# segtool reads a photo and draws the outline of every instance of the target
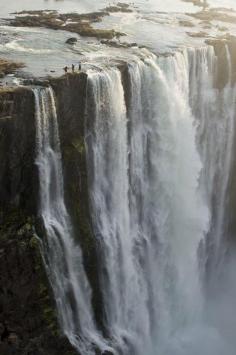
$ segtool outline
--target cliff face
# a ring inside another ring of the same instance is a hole
[[[9,210],[16,208],[23,210],[28,214],[35,214],[36,210],[36,205],[38,186],[36,169],[34,163],[35,135],[34,112],[34,105],[33,94],[31,90],[24,88],[20,88],[15,90],[0,91],[0,186],[0,220],[3,216]]]
[[[34,97],[30,88],[19,88],[17,89],[8,89],[0,91],[0,266],[1,270],[0,281],[0,353],[5,355],[16,354],[49,355],[59,354],[74,355],[75,351],[61,332],[58,325],[53,295],[49,284],[40,252],[40,238],[43,232],[37,214],[39,191],[38,173],[35,163],[35,121],[34,117],[35,111]]]
[[[79,242],[83,252],[85,269],[93,291],[93,297],[92,301],[95,312],[96,321],[102,326],[101,307],[102,301],[99,286],[97,262],[97,251],[95,239],[92,230],[89,209],[89,204],[86,157],[85,143],[84,136],[86,120],[85,110],[86,100],[87,74],[82,73],[78,75],[69,74],[65,77],[53,80],[51,83],[56,97],[57,105],[57,112],[60,132],[62,156],[64,173],[65,197],[66,204],[73,223],[75,237]]]
[[[37,211],[38,207],[39,189],[38,172],[35,163],[35,111],[34,96],[30,88],[24,87],[13,89],[0,90],[0,271],[0,354],[54,355],[75,355],[75,351],[61,332],[58,325],[52,291],[47,278],[40,252],[40,241],[43,237],[44,231],[39,220]],[[90,123],[85,111],[86,107],[86,100],[87,74],[81,73],[67,75],[57,79],[51,79],[50,82],[55,94],[61,145],[65,192],[65,200],[68,211],[73,222],[74,236],[78,241],[83,252],[85,268],[93,291],[93,305],[97,323],[106,336],[106,331],[103,323],[102,306],[102,298],[99,282],[97,254],[99,248],[93,235],[92,225],[89,210],[89,188],[88,184],[85,139],[85,125]],[[212,43],[224,70],[216,74],[216,88],[220,90],[225,86],[229,74],[225,64],[225,46],[220,42]],[[126,65],[121,65],[121,71],[128,117],[129,116],[131,83]],[[231,198],[229,202],[229,211],[234,210],[236,190],[234,181],[235,163],[234,161],[231,177]],[[236,62],[233,42],[229,44],[229,48],[232,59],[232,81],[235,82]],[[234,235],[236,222],[233,212],[228,225]],[[129,133],[132,127],[129,121]]]
[[[36,140],[34,96],[30,88],[23,88],[3,90],[0,94],[0,215],[1,220],[0,235],[0,265],[1,269],[0,286],[0,353],[9,354],[15,354],[50,355],[58,354],[63,355],[75,354],[75,351],[62,334],[58,324],[52,291],[47,278],[40,252],[40,244],[44,234],[38,214],[39,184],[37,167],[35,163],[35,144]],[[73,222],[74,236],[79,242],[83,252],[85,268],[93,291],[93,304],[97,323],[102,327],[101,305],[102,301],[98,283],[96,247],[90,220],[85,143],[84,139],[87,74],[81,73],[50,80],[55,94],[62,155],[66,205]]]

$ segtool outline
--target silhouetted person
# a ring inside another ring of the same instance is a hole
[[[68,67],[66,66],[63,68],[65,72],[66,74],[68,71]]]
[[[81,63],[79,63],[79,71],[81,71]]]
[[[75,70],[75,67],[73,63],[72,65],[72,70],[73,74]]]

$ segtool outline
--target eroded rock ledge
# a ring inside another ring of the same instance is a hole
[[[232,24],[236,23],[236,15],[234,11],[233,10],[229,12],[229,10],[228,9],[220,8],[208,8],[210,9],[200,11],[196,13],[188,13],[188,15],[202,21],[209,23],[212,21],[219,21],[227,23],[232,23]]]
[[[0,58],[0,78],[5,76],[5,75],[13,73],[17,70],[23,67],[24,67],[24,65],[23,63],[15,62],[9,60],[3,59]]]
[[[116,12],[132,12],[132,11],[127,4],[119,3],[115,6],[111,6],[107,7],[100,11],[96,12],[83,14],[73,13],[61,14],[56,11],[52,10],[28,11],[23,11],[19,13],[15,13],[15,18],[9,21],[10,25],[18,27],[43,27],[56,30],[64,30],[76,33],[80,35],[80,36],[93,37],[101,39],[112,39],[116,37],[124,36],[124,33],[118,32],[113,29],[102,29],[94,28],[92,24],[102,21],[103,17],[107,16],[111,13]]]

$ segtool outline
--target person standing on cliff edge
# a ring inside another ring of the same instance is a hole
[[[63,69],[65,71],[65,75],[68,71],[68,67],[66,65]]]

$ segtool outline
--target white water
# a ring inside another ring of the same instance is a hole
[[[220,65],[212,47],[202,48],[197,57],[193,51],[189,51],[189,59],[191,70],[190,82],[192,83],[190,96],[192,108],[194,112],[198,126],[198,145],[202,157],[204,168],[201,175],[201,186],[205,200],[211,212],[212,223],[209,238],[211,253],[212,271],[214,275],[217,275],[217,269],[221,267],[224,260],[225,249],[223,240],[224,230],[227,220],[226,212],[228,199],[227,191],[233,158],[233,153],[235,118],[235,107],[236,91],[234,86],[231,82],[232,76],[232,68],[231,59],[228,47],[225,45],[225,55],[228,65],[228,82],[222,90],[218,90],[214,84],[217,69]]]
[[[99,272],[103,303],[103,320],[107,341],[103,337],[95,324],[91,302],[91,289],[84,270],[81,251],[74,241],[72,224],[64,203],[62,164],[56,109],[52,88],[34,88],[36,109],[37,147],[37,164],[39,168],[40,188],[40,212],[45,230],[44,247],[45,262],[56,299],[60,323],[65,334],[82,355],[95,355],[97,349],[125,355],[234,355],[236,326],[232,310],[235,306],[236,282],[233,271],[234,265],[227,268],[225,241],[228,201],[228,188],[233,158],[235,108],[236,90],[231,80],[232,66],[228,47],[224,47],[228,65],[228,82],[222,90],[216,87],[217,69],[220,65],[211,46],[195,49],[189,48],[172,56],[157,58],[149,53],[145,59],[128,63],[128,73],[123,77],[117,68],[88,73],[87,131],[86,135],[92,219],[94,231],[99,250]],[[227,277],[224,283],[219,282],[222,269]]]
[[[235,91],[230,82],[221,91],[215,87],[214,79],[218,64],[212,47],[189,49],[168,58],[157,58],[151,55],[144,61],[129,64],[129,105],[126,107],[121,75],[117,69],[110,69],[99,73],[89,72],[88,93],[89,97],[87,141],[91,184],[91,202],[95,234],[101,246],[100,272],[101,286],[103,292],[105,321],[114,345],[122,354],[181,355],[212,355],[233,354],[233,346],[222,330],[218,309],[220,300],[214,301],[213,307],[206,296],[204,281],[207,261],[211,259],[214,265],[210,272],[210,277],[215,284],[214,269],[223,265],[224,255],[223,238],[228,184],[232,160],[235,112],[234,107]],[[230,78],[231,64],[227,47],[228,69]],[[214,312],[214,321],[207,315]]]
[[[73,228],[64,201],[62,165],[56,108],[54,98],[53,92],[51,88],[38,88],[33,90],[35,98],[36,116],[37,150],[37,164],[39,169],[40,189],[40,213],[45,231],[43,247],[43,252],[50,281],[52,285],[57,305],[59,320],[62,328],[72,344],[83,354],[95,354],[94,347],[106,349],[107,347],[97,331],[93,318],[91,306],[91,290],[87,280],[82,261],[82,255],[79,247],[73,240]]]

